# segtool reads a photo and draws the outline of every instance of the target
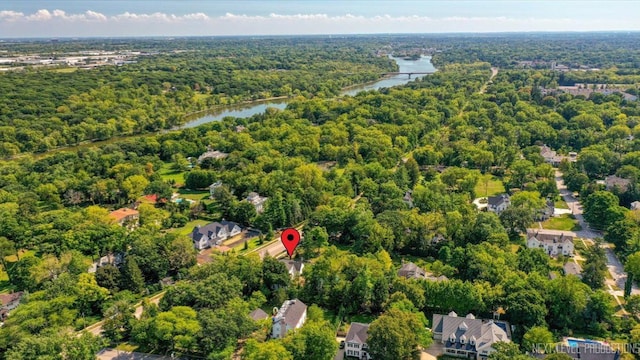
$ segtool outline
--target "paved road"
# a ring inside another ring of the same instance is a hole
[[[83,330],[78,332],[78,337],[84,332],[88,332],[96,336],[101,336],[102,332],[102,328],[105,320],[96,323],[89,326]],[[135,305],[134,318],[139,319],[143,312],[143,306],[141,301]],[[164,291],[153,296],[148,299],[151,303],[158,304],[164,295],[165,293]]]
[[[576,232],[577,236],[594,245],[594,239],[603,237],[602,233],[589,227],[588,223],[583,219],[583,210],[580,203],[566,187],[563,181],[561,172],[557,170],[555,174],[557,187],[561,195],[571,210],[582,228],[582,230]],[[602,241],[601,247],[605,248],[605,252],[607,259],[607,266],[613,280],[607,279],[607,284],[609,288],[609,293],[615,297],[622,297],[625,283],[627,279],[627,275],[624,271],[624,267],[613,251],[613,245]],[[640,294],[640,290],[634,282],[631,293],[634,295]],[[620,290],[613,289],[612,285],[617,286]]]

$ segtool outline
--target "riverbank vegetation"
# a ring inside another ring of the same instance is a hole
[[[432,314],[454,312],[490,319],[496,314],[514,325],[513,340],[518,343],[547,328],[555,340],[571,334],[634,343],[638,327],[634,317],[619,317],[605,282],[603,252],[596,248],[580,249],[593,265],[585,267],[584,279],[562,273],[565,258],[552,259],[541,249],[527,249],[521,233],[533,223],[547,199],[556,200],[555,171],[539,153],[544,144],[562,153],[577,152],[577,162],[559,165],[569,189],[579,192],[588,222],[604,231],[604,237],[626,261],[629,273],[640,276],[637,235],[640,224],[636,212],[628,209],[637,199],[640,104],[618,93],[575,95],[550,87],[560,73],[549,69],[502,69],[489,83],[493,62],[458,62],[458,49],[468,40],[445,37],[436,40],[450,47],[434,57],[440,71],[400,87],[336,98],[302,91],[283,110],[273,109],[246,119],[231,119],[182,130],[132,138],[36,158],[29,154],[0,163],[0,246],[10,289],[29,292],[0,329],[0,359],[28,359],[57,354],[60,349],[85,349],[87,354],[103,343],[92,337],[59,336],[83,329],[91,319],[105,317],[104,336],[114,345],[125,341],[145,351],[227,359],[245,343],[243,356],[248,360],[268,353],[279,359],[331,358],[337,343],[329,340],[350,319],[374,319],[371,348],[380,353],[385,331],[400,339],[388,353],[409,359],[430,342],[428,331],[408,332],[393,326],[392,317],[423,330]],[[295,256],[306,259],[303,278],[292,279],[281,261],[251,253],[214,255],[199,265],[185,226],[223,219],[260,229],[269,240],[277,229],[303,223],[304,238]],[[266,340],[269,323],[252,321],[247,314],[259,307],[268,313],[286,299],[297,298],[309,305],[309,325],[282,340]],[[373,59],[368,68],[388,67],[385,58],[370,57],[369,51],[390,38],[354,39],[355,54],[337,53],[336,58]],[[476,209],[473,199],[505,191],[512,195],[512,207],[500,215]],[[108,210],[138,205],[140,227],[124,228],[108,218]],[[423,265],[442,281],[398,277],[397,269],[408,259]],[[137,63],[151,78],[171,63],[171,55]],[[244,66],[267,66],[280,51],[288,57],[298,50],[270,50],[264,45],[264,61],[245,59]],[[146,294],[160,290],[163,285],[167,292],[158,305],[146,302],[141,313],[132,306]],[[109,254],[120,254],[123,261],[87,273],[91,262]],[[195,93],[190,79],[175,90],[158,88],[158,98]],[[3,130],[17,135],[50,118],[33,113],[33,125],[4,125]],[[627,188],[608,188],[598,181],[615,174],[629,180]],[[170,202],[174,190],[186,192],[188,183],[196,204]],[[268,198],[261,213],[244,200],[251,191]],[[316,70],[335,66],[328,54],[298,62],[314,62]],[[427,39],[395,37],[403,47],[434,45]],[[209,149],[229,154],[224,158],[198,163],[194,160]],[[188,73],[184,54],[177,56],[175,80]],[[128,69],[99,70],[124,82]],[[203,201],[209,184],[221,181],[212,199]],[[237,39],[238,54],[257,52]],[[144,102],[137,111],[146,116],[155,103]],[[495,54],[497,63],[507,62],[507,51]],[[92,118],[114,116],[94,108]],[[316,57],[332,43],[319,41]],[[605,51],[593,56],[615,62]],[[83,119],[59,123],[82,126]],[[562,43],[547,40],[550,51]],[[486,50],[498,46],[485,38]],[[209,69],[207,60],[193,66]]]

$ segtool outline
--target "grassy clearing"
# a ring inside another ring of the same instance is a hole
[[[243,244],[239,245],[234,249],[239,249],[239,253],[241,254],[249,252],[259,247],[267,244],[266,240],[261,246],[259,243],[259,237],[255,237],[248,240],[247,241],[248,246],[245,250],[245,245]]]
[[[171,168],[172,165],[166,162],[158,171],[159,174],[164,181],[174,181],[176,185],[183,184],[184,182],[184,172],[176,171]]]
[[[122,343],[117,345],[116,348],[118,350],[129,352],[133,352],[137,350],[139,346],[128,343]]]
[[[582,229],[578,222],[572,215],[568,214],[563,214],[557,217],[553,217],[547,220],[542,223],[542,227],[545,229],[557,230],[570,231],[578,231]]]
[[[66,68],[61,68],[51,69],[51,71],[59,73],[72,73],[78,71],[78,67],[70,67]]]
[[[506,192],[502,181],[494,177],[485,183],[482,179],[479,181],[474,190],[477,197],[484,197],[497,195]]]
[[[209,221],[205,220],[204,220],[199,219],[188,222],[185,226],[178,228],[174,228],[169,231],[174,232],[180,235],[187,235],[193,231],[193,228],[198,225],[203,226],[209,223]]]
[[[554,207],[560,209],[569,209],[568,205],[560,196],[560,199],[555,201],[554,203]]]
[[[199,201],[204,200],[209,198],[210,194],[210,192],[205,190],[187,190],[181,189],[177,191],[180,195],[180,197],[196,201]]]

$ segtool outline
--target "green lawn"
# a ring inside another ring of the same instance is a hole
[[[476,186],[474,190],[477,197],[482,197],[493,196],[504,193],[505,189],[502,181],[494,177],[493,177],[486,183],[481,179]]]
[[[558,230],[571,231],[577,231],[582,230],[580,226],[573,216],[569,214],[564,214],[557,217],[553,217],[542,223],[544,229]]]
[[[173,180],[177,184],[183,184],[184,182],[184,172],[176,171],[175,171],[171,168],[172,164],[167,163],[166,162],[158,172],[161,177],[164,181],[169,181]]]
[[[555,201],[554,204],[555,208],[562,209],[569,209],[568,205],[567,204],[561,197],[560,199]]]
[[[190,234],[194,227],[198,225],[203,226],[209,223],[211,221],[197,219],[199,220],[195,220],[188,222],[185,226],[178,228],[174,228],[169,231],[174,232],[180,235],[186,235]]]
[[[179,189],[178,192],[180,195],[180,197],[196,201],[200,201],[206,199],[208,199],[210,195],[210,192],[205,190],[191,190]]]

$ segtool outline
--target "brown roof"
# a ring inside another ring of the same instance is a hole
[[[139,212],[136,210],[128,208],[122,208],[111,212],[110,215],[113,218],[118,222],[130,216],[138,216]]]
[[[5,294],[0,294],[0,306],[3,307],[9,304],[18,300],[22,297],[23,293],[24,292],[19,292],[15,293]]]
[[[532,238],[536,238],[539,242],[550,243],[555,243],[572,242],[574,233],[566,231],[558,231],[543,229],[527,229],[527,240]]]
[[[254,320],[256,321],[266,319],[270,316],[266,313],[266,312],[259,308],[250,313],[249,316],[250,317]]]

